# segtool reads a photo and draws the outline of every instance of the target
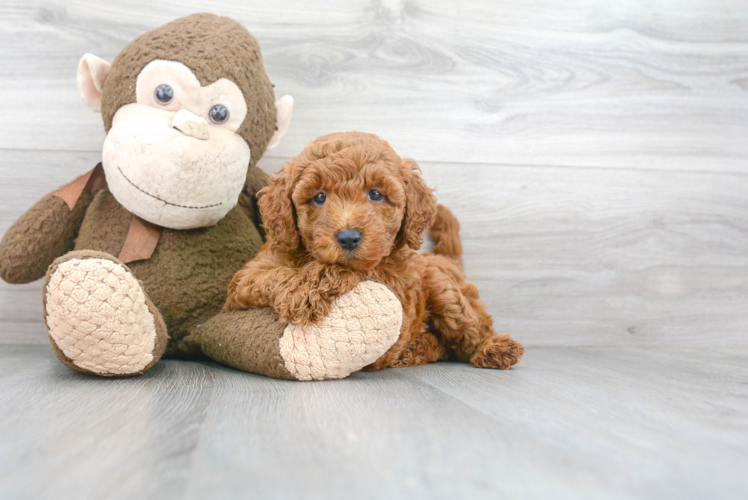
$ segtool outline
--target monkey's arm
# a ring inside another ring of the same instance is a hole
[[[262,226],[262,221],[260,211],[257,202],[257,193],[263,188],[269,185],[269,175],[255,166],[251,166],[248,171],[245,185],[239,200],[239,204],[244,208],[254,223],[263,240],[265,239],[265,232]]]
[[[84,191],[71,211],[64,200],[51,193],[44,197],[18,219],[7,231],[0,242],[0,278],[9,283],[17,284],[30,282],[42,278],[45,274],[48,267],[54,260],[72,249],[87,208],[93,198],[91,191]]]

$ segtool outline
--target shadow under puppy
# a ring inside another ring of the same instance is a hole
[[[525,348],[506,334],[498,335],[475,285],[466,281],[461,262],[462,248],[457,220],[447,208],[436,203],[432,189],[426,186],[414,161],[400,158],[388,143],[371,134],[348,132],[322,136],[308,144],[301,154],[289,161],[261,192],[259,203],[267,239],[260,253],[235,275],[229,289],[225,310],[272,306],[282,319],[297,324],[313,324],[326,317],[335,299],[368,280],[386,285],[402,303],[402,324],[398,339],[381,357],[363,369],[368,370],[424,364],[453,357],[479,367],[508,369],[520,360]],[[432,254],[418,253],[425,231],[429,228],[436,245]]]

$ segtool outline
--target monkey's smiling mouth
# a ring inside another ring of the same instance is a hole
[[[146,191],[138,186],[126,176],[119,166],[117,168],[118,170],[125,180],[126,180],[134,187],[143,193],[153,198],[166,204],[182,208],[193,209],[203,209],[215,207],[222,205],[222,203],[218,203],[210,205],[202,206],[190,206],[173,203],[167,201]]]

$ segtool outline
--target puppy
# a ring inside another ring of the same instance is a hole
[[[322,136],[312,142],[297,156],[288,162],[261,192],[259,203],[267,239],[260,253],[236,274],[229,288],[226,310],[272,306],[283,320],[298,323],[315,322],[326,316],[335,297],[350,291],[363,280],[373,280],[389,287],[402,303],[403,321],[400,337],[384,355],[364,369],[376,370],[388,367],[411,366],[452,358],[480,367],[508,369],[520,360],[525,348],[506,334],[497,334],[475,285],[466,281],[461,262],[462,248],[457,220],[447,208],[439,205],[419,174],[420,170],[414,161],[400,158],[386,142],[371,134],[350,132]],[[418,254],[425,231],[429,228],[436,245],[432,254]]]

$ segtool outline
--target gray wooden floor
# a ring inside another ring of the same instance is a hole
[[[517,368],[507,372],[481,370],[454,362],[356,375],[346,380],[312,383],[278,381],[209,364],[166,360],[141,378],[108,380],[81,375],[59,364],[50,352],[40,346],[4,346],[0,354],[0,498],[109,499],[140,498],[382,499],[528,498],[745,499],[748,492],[748,352],[655,349],[533,348]]]
[[[277,95],[292,94],[296,100],[293,122],[281,146],[261,159],[260,166],[272,173],[316,135],[348,129],[377,133],[421,165],[426,179],[461,221],[467,276],[477,283],[499,330],[510,332],[529,347],[526,358],[514,371],[496,373],[448,363],[355,376],[343,381],[300,384],[267,379],[208,364],[165,361],[140,379],[102,380],[79,375],[59,364],[49,352],[41,312],[41,283],[0,287],[0,499],[131,498],[554,498],[748,499],[748,188],[748,3],[744,0],[461,0],[286,0],[282,2],[219,0],[2,0],[0,8],[0,236],[35,200],[97,164],[104,136],[100,118],[83,106],[74,84],[80,56],[88,51],[110,60],[136,35],[181,16],[207,10],[237,19],[259,38]]]

